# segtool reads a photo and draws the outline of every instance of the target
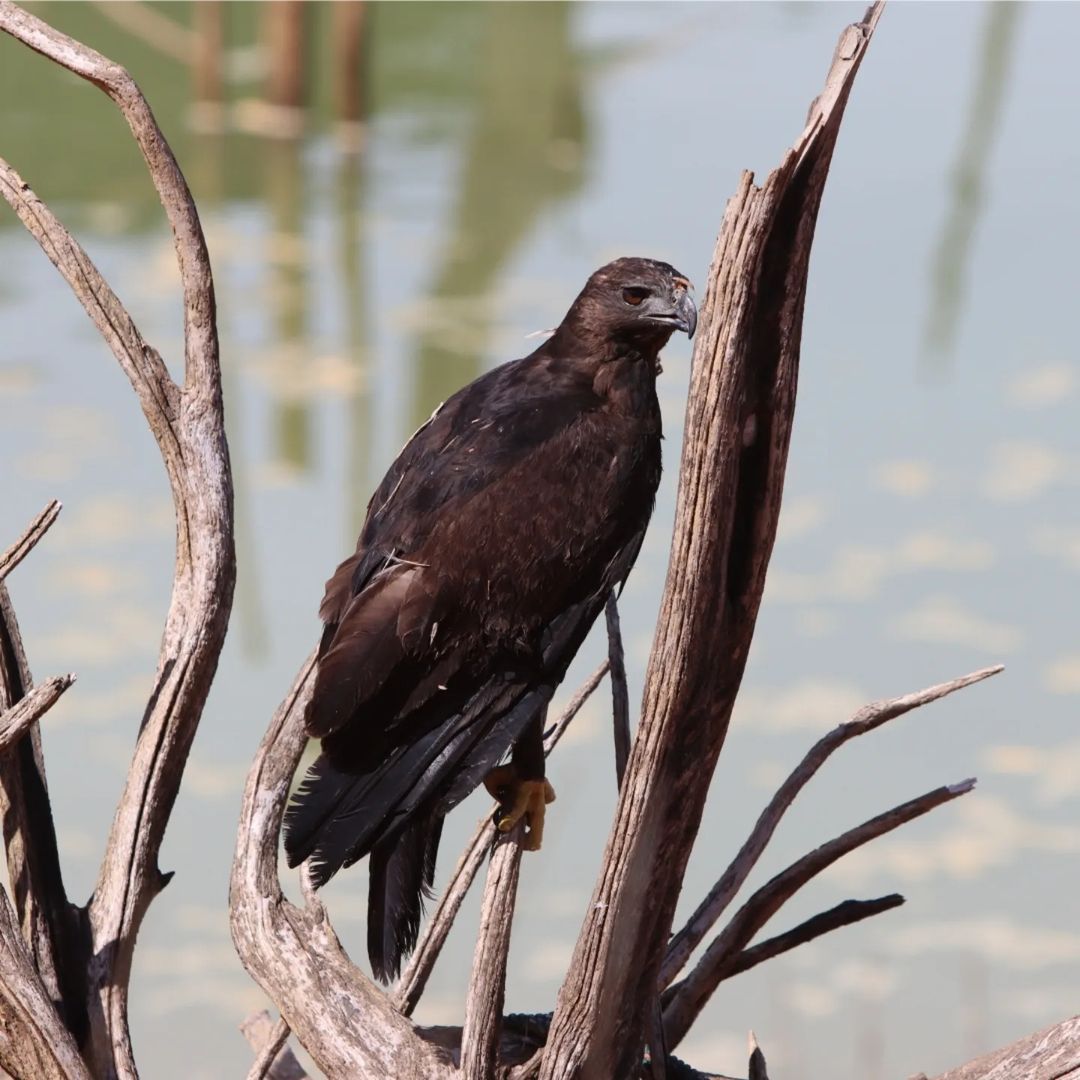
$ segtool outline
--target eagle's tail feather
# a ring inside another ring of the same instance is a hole
[[[443,822],[442,816],[416,816],[395,840],[378,843],[372,850],[369,862],[369,890],[367,932],[369,957],[374,975],[386,984],[399,974],[403,957],[411,952],[417,941],[424,900],[431,897],[435,863]]]

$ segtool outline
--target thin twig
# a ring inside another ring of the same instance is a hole
[[[468,844],[460,857],[453,874],[422,934],[417,946],[394,991],[394,1003],[405,1016],[411,1015],[417,1005],[463,901],[480,869],[487,857],[496,834],[490,813],[480,819]]]
[[[842,723],[822,737],[810,750],[773,796],[748,838],[727,869],[669,945],[660,974],[661,989],[670,984],[729,905],[760,857],[785,812],[805,785],[816,773],[833,752],[850,740],[870,731],[899,716],[1001,672],[1004,667],[997,665],[909,694],[868,704],[857,711],[848,722]]]
[[[577,689],[557,721],[545,735],[545,756],[549,756],[564,734],[567,728],[609,671],[609,662],[605,659]]]
[[[667,1060],[668,1056],[664,1034],[662,1005],[658,992],[647,1018],[647,1028],[646,1043],[649,1053],[648,1067],[651,1080],[666,1080],[667,1074]]]
[[[766,1061],[763,1053],[752,1029],[749,1034],[749,1057],[748,1080],[769,1080]]]
[[[746,949],[725,961],[719,969],[717,982],[725,981],[783,953],[809,942],[827,933],[901,906],[905,901],[901,894],[890,894],[884,897],[868,900],[847,900],[803,922],[792,929]],[[676,984],[669,992],[672,997],[681,984]]]
[[[64,883],[55,828],[48,791],[39,727],[31,723],[18,744],[7,754],[0,756],[0,816],[15,907],[30,960],[52,1001],[61,1003],[63,1023],[75,1034],[85,1029],[80,971],[69,961],[79,946]],[[33,682],[14,608],[5,584],[0,580],[0,710],[16,708],[32,690]],[[15,992],[29,989],[13,985]]]
[[[0,714],[0,754],[5,753],[20,740],[30,727],[44,715],[67,689],[76,681],[74,673],[50,678],[33,689],[14,706]]]
[[[973,778],[956,784],[938,788],[881,814],[849,830],[799,859],[756,891],[745,903],[711,944],[689,975],[670,991],[664,1013],[665,1033],[669,1048],[674,1049],[684,1037],[718,984],[717,977],[726,961],[744,949],[753,937],[788,899],[812,878],[847,853],[943,804],[970,792],[976,786]]]
[[[461,1071],[466,1080],[487,1080],[495,1073],[505,992],[506,971],[515,901],[520,870],[521,844],[524,834],[523,824],[519,823],[512,831],[497,836],[492,852],[482,906],[479,930],[474,955],[461,1042]]]
[[[617,786],[621,789],[630,752],[631,743],[629,713],[629,700],[623,646],[616,598],[614,591],[608,597],[605,610],[608,640],[608,655],[611,674],[615,760]]]
[[[0,581],[4,580],[34,548],[55,521],[62,507],[60,502],[54,499],[35,517],[22,536],[0,556]]]
[[[409,962],[398,981],[393,997],[394,1003],[405,1016],[411,1015],[417,1005],[462,904],[491,847],[495,834],[490,812],[480,818],[435,909],[427,923]],[[545,735],[545,756],[550,755],[569,725],[598,686],[609,669],[606,659],[580,686],[558,719]]]
[[[93,958],[86,973],[91,1022],[85,1042],[86,1059],[102,1074],[135,1075],[127,1018],[129,977],[135,941],[147,908],[167,880],[157,864],[160,847],[224,639],[236,577],[232,530],[232,486],[223,416],[215,297],[208,253],[198,214],[185,178],[142,93],[125,69],[6,0],[0,0],[0,30],[105,92],[122,113],[140,150],[172,230],[184,301],[184,388],[175,385],[159,355],[144,342],[129,315],[82,249],[14,171],[0,161],[0,191],[70,285],[133,383],[168,472],[176,512],[177,536],[173,589],[159,654],[157,674],[85,920],[89,937],[80,950]]]
[[[291,1030],[287,1022],[279,1018],[270,1033],[267,1040],[248,1073],[247,1080],[263,1080],[269,1073],[278,1053],[286,1043]]]
[[[267,1010],[263,1009],[246,1017],[240,1025],[240,1029],[257,1056],[247,1079],[256,1078],[270,1080],[309,1080],[308,1075],[287,1045],[290,1028],[281,1018],[275,1023]],[[269,1058],[264,1057],[271,1044],[275,1049]]]

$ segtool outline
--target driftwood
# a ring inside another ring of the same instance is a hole
[[[1080,1076],[1080,1015],[1025,1037],[1007,1046],[968,1063],[938,1075],[932,1080],[1074,1080]],[[928,1080],[925,1074],[918,1074],[909,1080]]]
[[[645,693],[642,721],[631,753],[601,875],[554,1016],[529,1018],[526,1037],[501,1011],[518,851],[510,841],[498,844],[489,875],[464,1028],[417,1029],[406,1023],[463,897],[492,844],[491,823],[482,820],[392,999],[385,997],[342,953],[321,905],[310,895],[304,912],[285,901],[277,879],[277,838],[289,783],[304,743],[300,719],[310,667],[306,667],[270,727],[249,776],[233,877],[232,927],[240,957],[319,1065],[332,1076],[378,1075],[392,1063],[396,1075],[537,1076],[632,1076],[639,1070],[648,1043],[650,1075],[664,1075],[673,1049],[719,981],[825,932],[897,906],[902,897],[850,901],[757,946],[750,941],[787,898],[827,864],[860,844],[970,790],[969,783],[938,789],[861,825],[798,861],[749,899],[686,979],[660,996],[733,897],[796,793],[836,746],[900,713],[992,673],[987,671],[907,699],[872,706],[819,745],[775,799],[719,888],[667,950],[674,904],[745,663],[775,532],[794,405],[802,309],[813,226],[844,104],[881,9],[842,36],[826,85],[795,148],[760,190],[746,175],[728,208],[707,287],[694,363],[671,565]],[[617,612],[608,611],[611,671],[621,668]],[[627,709],[615,677],[616,740],[625,739]],[[763,1071],[759,1053],[750,1071]]]
[[[286,1043],[293,1034],[328,1076],[425,1078],[636,1077],[731,1080],[697,1071],[671,1055],[720,982],[821,935],[899,906],[900,895],[847,901],[761,942],[754,939],[787,900],[825,867],[860,845],[971,790],[972,780],[938,788],[856,826],[792,863],[746,899],[680,980],[694,953],[724,916],[798,793],[838,747],[904,713],[1001,671],[991,667],[915,694],[869,705],[816,743],[766,807],[746,842],[683,928],[670,937],[674,905],[748,653],[777,522],[794,407],[806,274],[816,215],[846,99],[881,11],[876,4],[861,23],[846,30],[801,138],[760,189],[746,174],[727,209],[707,285],[694,359],[671,562],[633,747],[617,610],[608,604],[609,659],[589,678],[545,738],[548,753],[611,666],[619,799],[605,857],[572,961],[552,1015],[503,1016],[503,996],[520,853],[518,834],[496,838],[489,817],[482,819],[393,994],[385,993],[352,964],[303,873],[303,907],[286,901],[279,881],[278,840],[289,788],[306,741],[301,718],[315,663],[309,656],[269,726],[246,781],[230,891],[231,929],[243,964],[279,1007],[279,1020],[260,1012],[242,1025],[255,1054],[249,1077],[300,1080],[306,1075]],[[12,1076],[135,1077],[125,1006],[134,940],[147,906],[169,879],[157,867],[158,850],[223,641],[233,589],[232,492],[222,416],[212,280],[198,218],[182,175],[140,92],[123,69],[2,0],[0,28],[108,93],[130,124],[173,228],[185,299],[185,381],[179,387],[79,245],[11,167],[0,158],[0,191],[72,287],[132,382],[161,451],[177,510],[177,551],[173,594],[155,681],[94,894],[81,909],[66,901],[36,725],[75,677],[58,675],[34,687],[4,582],[47,532],[61,508],[52,502],[0,558],[0,790],[14,905],[0,889],[0,1066]],[[423,1028],[409,1020],[468,889],[492,854],[463,1027]],[[1074,1019],[940,1077],[949,1080],[1064,1077],[1080,1062],[1080,1022]],[[764,1055],[751,1035],[747,1076],[767,1080]]]
[[[18,1076],[82,1075],[61,1057],[65,1044],[56,1027],[67,1029],[94,1076],[136,1076],[127,1020],[127,994],[135,939],[148,905],[168,881],[156,861],[190,747],[216,667],[229,616],[235,572],[232,536],[232,486],[223,420],[213,286],[207,252],[195,206],[181,172],[140,91],[125,70],[5,0],[0,0],[0,29],[105,92],[122,112],[140,149],[173,231],[184,296],[185,376],[182,387],[173,382],[159,354],[143,340],[131,318],[83,250],[10,165],[0,158],[0,192],[74,291],[130,379],[161,452],[176,508],[177,540],[173,588],[153,689],[138,731],[133,757],[93,894],[84,908],[69,906],[64,890],[35,723],[0,765],[9,871],[15,886],[15,909],[33,970],[47,994],[48,1011],[15,951],[19,943],[4,933],[12,971],[23,967],[22,982],[5,977],[5,992],[11,991],[35,1012],[18,1037],[0,1041],[0,1065]],[[3,594],[5,663],[3,709],[10,709],[32,691],[13,614]],[[29,548],[56,514],[50,510],[29,531]],[[3,558],[6,573],[26,552],[18,545]]]

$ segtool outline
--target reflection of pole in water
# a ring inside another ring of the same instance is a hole
[[[488,293],[498,282],[504,267],[546,207],[580,188],[585,134],[582,100],[582,60],[572,41],[570,4],[491,4],[482,6],[486,40],[476,61],[480,69],[462,184],[428,299],[425,324],[418,343],[417,399],[413,408],[413,427],[426,420],[434,406],[477,374],[492,324]]]
[[[365,18],[367,14],[365,0],[338,0],[332,6],[332,48],[335,108],[339,125],[339,142],[342,149],[356,151],[361,147],[366,98],[364,80],[367,73]]]
[[[203,0],[193,6],[194,52],[192,59],[192,76],[193,102],[191,111],[192,125],[199,131],[221,131],[224,121],[223,67],[224,41],[224,24],[221,0]]]
[[[988,1030],[989,1004],[989,987],[985,960],[980,955],[972,954],[961,963],[961,1003],[959,1011],[961,1016],[964,1045],[959,1048],[961,1060],[970,1060],[987,1051],[991,1045]]]
[[[928,348],[940,355],[948,354],[953,349],[963,307],[968,259],[977,220],[983,205],[983,182],[986,168],[1000,121],[1020,5],[1012,2],[987,4],[981,56],[972,102],[970,118],[952,176],[952,203],[942,230],[933,262],[930,304],[924,338]]]
[[[363,159],[357,154],[344,152],[340,154],[338,173],[340,254],[342,291],[341,298],[344,307],[348,362],[356,370],[346,397],[349,414],[345,476],[347,513],[344,524],[348,547],[354,543],[362,525],[372,478],[368,476],[370,465],[371,437],[369,379],[370,341],[370,308],[367,303],[368,291],[364,270],[365,226],[363,209],[366,204],[366,178]]]
[[[263,94],[269,104],[285,109],[301,110],[307,104],[307,33],[309,13],[306,0],[271,0],[262,4],[263,45],[267,53],[266,79]]]
[[[276,451],[279,462],[299,470],[307,470],[311,464],[311,428],[307,390],[308,383],[300,369],[306,356],[307,338],[307,298],[306,259],[303,232],[303,168],[301,144],[293,140],[267,141],[264,148],[267,159],[267,197],[272,219],[271,253],[270,264],[274,278],[269,298],[276,316],[276,341],[272,350],[277,359],[271,383],[276,405]]]

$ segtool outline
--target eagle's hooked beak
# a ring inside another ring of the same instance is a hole
[[[686,333],[689,338],[693,338],[697,324],[697,308],[690,294],[691,285],[687,281],[684,286],[678,289],[678,297],[676,305],[676,314],[679,320],[678,328]]]
[[[674,291],[673,304],[660,310],[646,310],[642,315],[651,321],[660,323],[682,331],[692,338],[696,329],[697,321],[697,310],[689,291],[692,287],[687,279],[680,277],[674,279]],[[653,301],[662,304],[662,300]]]

